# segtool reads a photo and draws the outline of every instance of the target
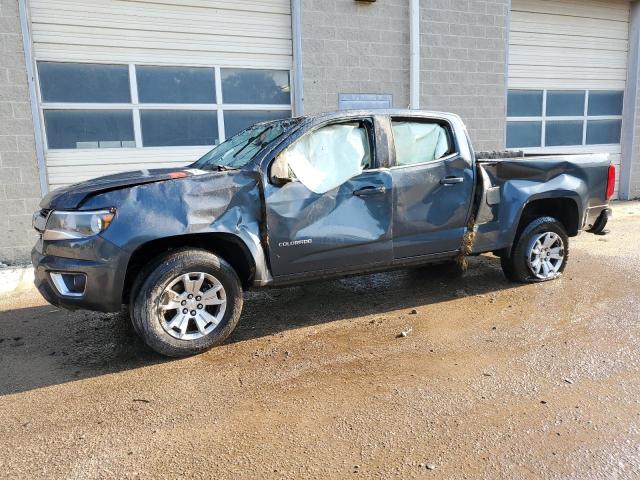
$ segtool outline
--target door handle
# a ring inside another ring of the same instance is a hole
[[[366,196],[385,193],[386,192],[386,188],[382,186],[378,187],[370,186],[368,186],[354,191],[352,195],[359,196]]]
[[[462,177],[447,176],[440,180],[440,184],[445,185],[452,185],[462,183],[465,179]]]

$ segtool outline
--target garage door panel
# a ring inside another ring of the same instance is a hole
[[[553,90],[575,90],[592,92],[596,90],[625,91],[627,76],[630,1],[626,0],[512,0],[509,44],[508,89],[537,90],[548,92],[540,96],[542,102],[540,115],[530,120],[542,126],[539,140],[529,143],[540,146],[524,148],[529,153],[551,153],[555,154],[608,152],[611,160],[616,166],[620,163],[621,145],[596,145],[546,146],[555,142],[546,137],[545,132],[554,120],[550,113],[550,99],[548,91]],[[581,113],[565,121],[580,122],[588,134],[591,123],[599,121],[596,115],[585,117]],[[508,118],[508,125],[512,126],[518,121],[517,110],[512,110],[513,117]],[[620,123],[622,118],[621,112],[610,121]],[[578,143],[588,143],[588,135],[580,140],[569,140]],[[589,107],[594,96],[583,95]],[[517,142],[516,137],[511,137],[515,148]],[[613,135],[601,141],[611,141]]]
[[[236,66],[245,66],[252,55],[268,55],[275,65],[291,64],[291,19],[288,3],[280,0],[236,2],[222,0],[173,2],[105,0],[100,2],[63,0],[31,0],[30,7],[35,59],[60,59],[66,55],[74,59],[108,61],[103,54],[93,55],[96,50],[115,52],[119,61],[144,62],[149,58],[149,50],[154,50],[153,57],[164,63],[179,63],[180,57],[175,51],[184,51],[199,64],[215,64],[218,54],[225,56],[229,65],[229,53],[236,54]]]
[[[611,21],[594,19],[587,19],[579,17],[556,17],[551,15],[541,14],[534,14],[526,12],[514,13],[511,20],[512,29],[515,31],[537,33],[556,33],[560,30],[566,34],[586,37],[597,38],[627,39],[628,35],[628,24],[624,22]]]
[[[627,58],[627,51],[607,51],[584,49],[522,46],[522,48],[515,48],[510,51],[510,63],[514,65],[526,65],[557,66],[559,67],[568,66],[598,68],[606,68],[626,70]]]
[[[521,73],[522,76],[509,76],[508,88],[513,89],[570,89],[576,89],[575,85],[576,83],[574,78],[531,78],[529,72]],[[580,83],[582,89],[599,89],[624,90],[626,83],[624,79],[617,81],[607,80],[606,83],[599,79],[582,79]]]
[[[527,77],[533,79],[566,79],[573,80],[574,88],[583,88],[577,85],[582,85],[582,80],[600,80],[603,87],[608,86],[608,81],[626,81],[626,69],[610,69],[604,72],[602,68],[593,67],[553,66],[519,65],[510,65],[509,76],[515,78],[519,78]]]
[[[31,16],[32,22],[43,25],[77,26],[140,30],[147,31],[218,34],[224,33],[242,36],[254,36],[261,37],[282,36],[290,39],[290,32],[288,28],[289,16],[285,15],[265,13],[239,16],[237,11],[222,10],[187,12],[166,12],[151,8],[143,9],[139,6],[137,9],[118,12],[100,5],[92,5],[79,16],[75,6],[60,5],[53,13],[49,7],[33,7]]]
[[[255,38],[234,36],[194,34],[166,32],[155,34],[151,32],[143,32],[128,30],[120,30],[116,32],[112,30],[96,28],[53,26],[45,30],[41,30],[33,36],[35,42],[53,45],[57,44],[69,47],[69,43],[76,45],[80,48],[88,48],[107,45],[113,48],[127,48],[132,44],[136,44],[136,49],[144,49],[162,50],[166,52],[175,51],[217,52],[254,53],[263,53],[286,56],[291,54],[291,41],[287,39],[267,38],[260,39],[259,45]]]
[[[79,11],[89,11],[99,9],[106,12],[129,11],[136,11],[144,13],[150,9],[174,13],[178,15],[190,12],[211,13],[211,9],[226,10],[230,11],[256,13],[266,13],[286,15],[290,15],[290,0],[162,0],[102,0],[98,1],[84,0],[31,0],[31,6],[35,8],[49,5],[56,10],[63,8]]]
[[[89,166],[94,164],[109,165],[127,164],[132,165],[150,163],[156,158],[163,162],[180,162],[185,164],[194,162],[208,151],[210,147],[204,146],[202,147],[164,148],[99,149],[83,150],[53,150],[49,152],[49,164],[56,167],[72,167],[84,165]]]
[[[509,86],[520,88],[625,88],[627,67],[629,2],[625,0],[613,0],[609,2],[589,0],[585,1],[563,0],[559,1],[537,0],[514,0],[512,4],[509,53]]]
[[[124,149],[63,150],[57,151],[53,150],[49,151],[47,156],[48,178],[51,189],[101,176],[127,171],[157,168],[178,168],[190,165],[207,152],[211,147],[203,147],[163,148]]]
[[[282,57],[274,55],[268,56],[264,54],[247,54],[239,55],[234,52],[216,52],[216,65],[223,67],[245,67],[249,65],[253,68],[264,68],[287,69],[291,67],[290,57]],[[203,56],[201,52],[180,52],[180,61],[175,60],[175,52],[168,51],[146,50],[144,54],[144,61],[137,61],[136,64],[163,65],[173,65],[177,64],[195,66],[211,66],[212,62],[211,57]],[[57,44],[41,44],[41,57],[51,61],[72,62],[86,62],[87,53],[76,48],[67,48],[63,45]],[[130,55],[123,53],[120,48],[99,46],[90,50],[92,62],[105,63],[126,63],[130,61]]]
[[[216,104],[194,105],[172,104],[169,100],[162,102],[168,115],[184,115],[192,109],[209,112],[206,116],[190,116],[190,123],[172,141],[179,145],[216,142],[224,138],[227,114],[238,108],[224,103],[223,71],[212,67],[241,69],[234,80],[246,89],[259,88],[270,99],[277,99],[277,106],[254,104],[247,99],[245,121],[250,121],[252,115],[281,117],[289,115],[290,83],[289,73],[292,66],[292,42],[290,1],[283,0],[29,0],[34,59],[39,62],[128,64],[131,102],[117,107],[131,112],[131,121],[123,134],[117,128],[101,130],[89,122],[96,110],[113,111],[113,105],[97,104],[90,99],[81,105],[60,103],[43,104],[43,108],[63,112],[86,112],[66,119],[72,127],[60,133],[54,129],[50,139],[45,124],[43,128],[49,140],[71,131],[72,142],[60,150],[44,145],[49,185],[53,188],[100,176],[131,170],[190,165],[212,147],[205,146],[145,147],[145,139],[152,146],[152,126],[142,122],[145,105],[138,103],[136,73],[140,65],[171,66],[171,74],[164,73],[163,82],[179,82],[190,77],[190,67],[208,67],[214,78]],[[106,75],[104,68],[87,65],[77,70],[83,75]],[[93,143],[102,148],[89,148]]]
[[[564,16],[601,19],[619,21],[627,21],[629,8],[626,2],[602,0],[540,0],[536,1],[524,0],[512,0],[512,10],[522,12],[549,14]]]
[[[179,3],[181,7],[202,7],[209,8],[215,3],[215,7],[233,10],[260,12],[275,12],[288,15],[290,12],[290,0],[215,0],[215,2],[211,0],[181,0]],[[169,8],[174,8],[178,2],[175,0],[131,0],[129,3],[166,5]]]
[[[177,22],[166,19],[156,19],[142,22],[138,21],[127,21],[123,19],[115,19],[112,23],[116,26],[105,26],[104,18],[87,18],[79,21],[77,17],[69,16],[57,16],[43,21],[37,33],[49,31],[59,31],[64,30],[73,32],[77,29],[105,29],[118,32],[158,32],[155,34],[202,34],[212,36],[224,35],[238,37],[249,37],[266,39],[275,38],[291,39],[286,22],[275,22],[268,24],[253,25],[249,23],[242,24],[242,30],[238,32],[238,25],[231,22],[198,22],[194,19]]]
[[[510,35],[510,46],[512,47],[537,45],[541,47],[568,48],[572,48],[580,51],[584,50],[601,51],[605,54],[609,52],[628,51],[628,43],[627,39],[609,39],[599,38],[596,40],[591,40],[582,36],[577,36],[554,33],[524,32],[512,31]]]

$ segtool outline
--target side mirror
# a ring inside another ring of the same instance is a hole
[[[292,172],[290,171],[288,159],[285,151],[278,155],[271,165],[270,174],[270,179],[273,184],[280,187],[290,182],[294,181],[294,177],[292,176]]]

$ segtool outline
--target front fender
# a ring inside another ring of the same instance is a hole
[[[96,208],[108,205],[116,207],[116,217],[104,234],[107,239],[127,253],[131,254],[151,242],[171,242],[172,238],[186,238],[192,236],[221,234],[229,236],[242,245],[250,254],[255,265],[254,283],[258,285],[269,283],[271,277],[261,239],[262,204],[257,175],[254,171],[237,171],[188,177],[166,182],[151,183],[97,195],[88,201],[84,208]]]

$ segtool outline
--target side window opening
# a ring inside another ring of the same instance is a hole
[[[298,180],[311,191],[322,194],[337,187],[372,166],[372,153],[368,129],[364,122],[347,122],[324,126],[301,137],[283,151],[272,164],[271,171],[271,177],[280,180]]]
[[[434,161],[439,159],[452,153],[451,141],[447,129],[438,123],[433,121],[422,121],[392,120],[392,127],[394,139],[396,156],[396,166],[404,166]]]

